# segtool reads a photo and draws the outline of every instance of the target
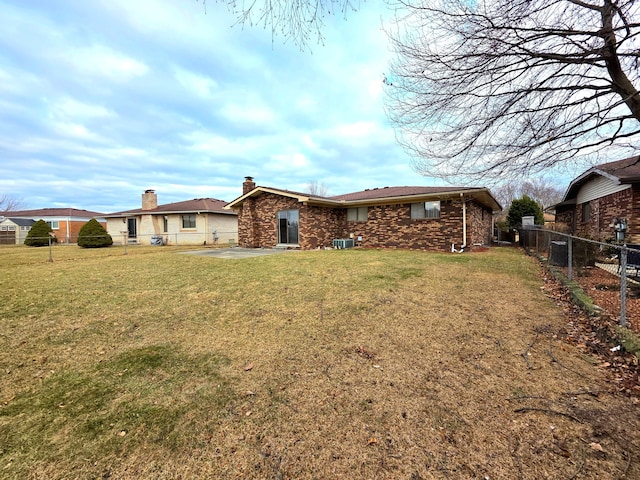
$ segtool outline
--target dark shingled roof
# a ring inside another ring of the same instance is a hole
[[[636,156],[625,159],[595,166],[594,168],[602,171],[619,178],[622,183],[625,183],[631,181],[636,181],[640,180],[640,156]]]
[[[153,214],[176,213],[194,212],[209,213],[219,213],[227,215],[236,215],[236,213],[223,208],[228,202],[212,198],[198,198],[184,201],[160,205],[153,209],[136,209],[106,214],[106,217],[123,215],[142,214]]]
[[[417,195],[428,195],[432,194],[456,192],[468,190],[474,190],[474,188],[468,187],[437,187],[415,186],[395,186],[393,187],[388,187],[368,189],[361,191],[330,197],[329,198],[333,200],[342,200],[351,201],[360,200],[379,199],[391,197],[397,197]]]
[[[86,217],[90,218],[99,217],[104,217],[104,213],[95,212],[81,209],[69,208],[45,208],[41,209],[23,210],[18,211],[0,212],[0,215],[8,217],[24,218],[25,217],[33,218],[44,217]]]
[[[334,196],[326,197],[305,193],[297,192],[269,187],[258,186],[227,204],[227,209],[237,208],[246,198],[267,193],[289,196],[310,204],[330,207],[347,208],[351,206],[382,204],[389,202],[397,203],[404,202],[413,202],[425,199],[440,197],[444,198],[468,193],[481,203],[497,211],[502,209],[501,205],[497,202],[488,189],[483,187],[419,186],[396,186],[376,188]]]
[[[32,219],[16,218],[11,217],[7,217],[8,219],[14,223],[19,226],[31,226],[36,223],[36,221]]]

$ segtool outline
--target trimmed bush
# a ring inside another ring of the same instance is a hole
[[[525,194],[521,199],[514,199],[508,212],[506,221],[509,228],[514,228],[521,224],[523,216],[534,216],[534,221],[535,225],[544,225],[544,215],[541,206],[534,200]]]
[[[81,247],[88,248],[99,248],[111,246],[113,242],[112,238],[96,219],[91,219],[90,221],[83,225],[79,233],[77,244]]]
[[[33,246],[37,247],[42,246],[48,246],[50,237],[52,243],[57,243],[57,239],[55,235],[51,235],[52,230],[49,224],[43,220],[38,220],[31,228],[28,233],[25,239],[24,244],[28,246]]]

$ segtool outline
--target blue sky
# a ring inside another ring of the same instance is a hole
[[[310,181],[323,184],[331,195],[393,185],[444,185],[441,180],[420,176],[411,167],[411,159],[399,145],[384,112],[383,79],[392,56],[383,26],[390,14],[382,1],[363,3],[359,12],[328,17],[323,46],[311,42],[309,51],[271,35],[270,28],[233,26],[236,19],[221,5],[209,0],[205,8],[201,0],[40,0],[0,1],[0,143],[0,194],[22,201],[25,208],[74,207],[105,213],[140,207],[140,196],[145,189],[155,189],[161,204],[208,196],[229,201],[240,195],[244,176],[253,176],[257,184],[305,192]],[[558,186],[563,189],[577,172],[568,172]]]
[[[381,23],[382,5],[364,4],[360,12],[328,19],[324,46],[312,43],[310,53],[271,35],[270,30],[237,26],[225,7],[210,1],[205,6],[194,0],[95,0],[33,0],[0,2],[3,29],[0,33],[0,156],[3,194],[22,200],[27,208],[74,207],[106,213],[140,206],[140,194],[150,187],[157,191],[160,204],[208,196],[229,201],[240,195],[244,176],[253,176],[257,184],[303,191],[311,180],[325,185],[330,195],[389,185],[433,185],[442,183],[419,175],[411,169],[409,158],[396,143],[394,133],[384,114],[382,80],[391,54]]]

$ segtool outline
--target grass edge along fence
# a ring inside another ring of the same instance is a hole
[[[633,245],[610,243],[593,240],[535,226],[518,228],[520,245],[531,255],[533,251],[537,257],[547,264],[559,267],[566,267],[568,280],[572,282],[575,269],[589,266],[602,268],[603,265],[609,265],[606,271],[620,277],[620,311],[619,322],[621,326],[628,327],[626,307],[629,283],[640,281],[640,245]]]

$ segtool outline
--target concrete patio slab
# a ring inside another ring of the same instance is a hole
[[[193,250],[180,252],[178,253],[185,254],[207,256],[226,259],[238,259],[247,258],[270,255],[293,251],[294,250],[278,249],[264,249],[258,248],[254,249],[246,248],[234,247],[232,248],[211,249],[201,250]]]

